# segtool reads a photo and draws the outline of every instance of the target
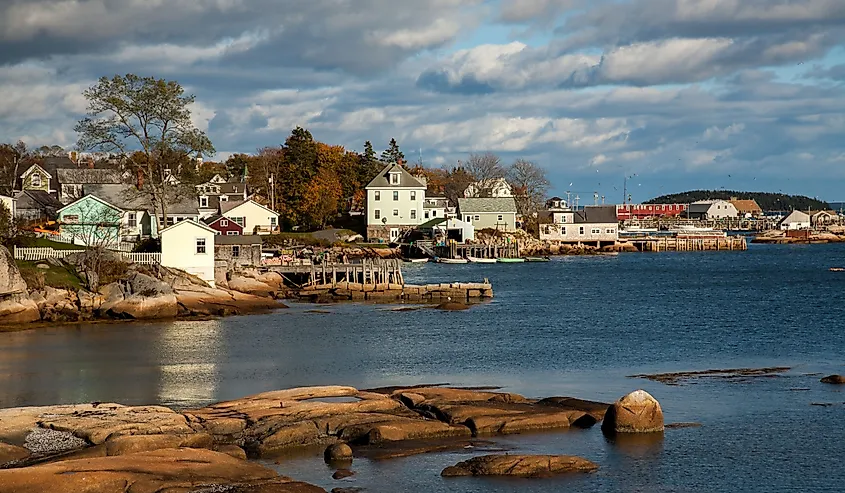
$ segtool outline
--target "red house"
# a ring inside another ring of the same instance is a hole
[[[235,222],[221,215],[215,215],[202,220],[205,224],[216,231],[220,235],[231,236],[243,234],[243,228]]]
[[[639,219],[663,217],[673,217],[681,215],[687,210],[688,204],[626,204],[624,205],[617,205],[617,219],[620,221],[631,219]]]

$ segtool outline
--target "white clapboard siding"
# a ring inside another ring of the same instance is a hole
[[[29,261],[38,261],[50,258],[63,258],[68,255],[75,253],[81,253],[86,250],[60,250],[49,247],[36,247],[24,248],[14,247],[14,259]],[[161,253],[145,253],[117,252],[128,262],[142,264],[160,264],[161,258]]]

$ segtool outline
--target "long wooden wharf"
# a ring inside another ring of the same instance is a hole
[[[638,237],[628,238],[622,241],[632,244],[641,252],[651,252],[674,251],[680,252],[693,251],[744,251],[748,249],[746,237],[742,236],[691,238],[668,237],[652,236]]]
[[[464,258],[471,257],[491,259],[500,258],[516,258],[520,256],[519,247],[517,241],[506,245],[457,244],[453,244],[433,247],[438,257],[447,258]]]
[[[315,264],[299,265],[269,265],[264,267],[265,270],[280,274],[287,284],[299,287],[318,284],[323,285],[336,285],[342,282],[364,284],[404,284],[404,280],[401,270],[401,261],[394,259],[363,259],[359,262],[333,262],[329,261]]]

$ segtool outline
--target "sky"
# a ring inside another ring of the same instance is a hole
[[[609,203],[622,202],[624,181],[634,202],[689,189],[726,189],[796,193],[831,201],[845,198],[845,0],[155,0],[0,0],[0,143],[22,139],[32,147],[57,144],[69,148],[77,141],[72,127],[87,111],[82,91],[102,76],[131,73],[179,81],[197,99],[192,111],[195,124],[207,132],[218,152],[214,159],[282,143],[295,125],[309,129],[317,140],[359,151],[367,139],[379,150],[395,137],[408,158],[435,167],[454,163],[474,152],[494,152],[507,164],[517,158],[530,159],[547,170],[552,194],[579,196],[583,205],[592,203],[595,192]]]

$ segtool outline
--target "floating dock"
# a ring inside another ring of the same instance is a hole
[[[744,251],[748,249],[746,238],[742,236],[730,236],[719,238],[715,237],[705,238],[687,238],[652,236],[626,238],[624,241],[635,246],[639,252],[652,252],[675,251],[679,252],[700,251]]]

